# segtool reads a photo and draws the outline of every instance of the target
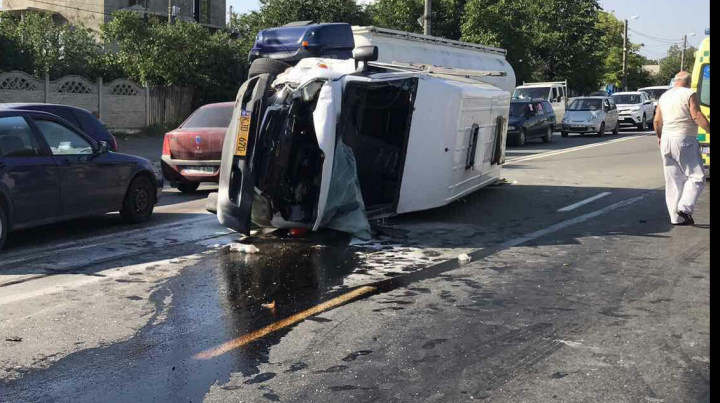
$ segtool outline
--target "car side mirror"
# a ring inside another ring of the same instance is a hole
[[[104,141],[100,141],[98,144],[97,154],[104,154],[109,152],[109,147],[108,143]]]

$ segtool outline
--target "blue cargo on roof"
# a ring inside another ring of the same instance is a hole
[[[269,58],[283,61],[287,63],[294,63],[304,58],[311,57],[318,57],[344,59],[352,59],[352,51],[355,47],[351,25],[344,23],[313,24],[307,23],[303,25],[291,24],[287,26],[263,30],[258,33],[254,46],[251,50],[249,56],[250,61],[260,58]]]

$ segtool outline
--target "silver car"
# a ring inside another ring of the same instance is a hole
[[[587,97],[575,98],[568,108],[562,122],[562,127],[561,131],[562,137],[566,137],[571,133],[577,133],[581,134],[590,133],[594,133],[602,137],[610,130],[615,134],[619,134],[619,120],[618,109],[611,97],[603,96],[597,97]]]

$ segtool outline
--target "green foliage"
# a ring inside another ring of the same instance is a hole
[[[89,77],[98,77],[104,70],[101,48],[95,38],[93,31],[82,26],[60,25],[54,24],[50,15],[41,13],[29,13],[21,20],[6,18],[0,18],[0,71],[21,70],[40,77],[48,72],[52,78],[70,74],[83,75]]]
[[[681,69],[682,49],[679,45],[672,45],[669,49],[666,57],[660,61],[660,72],[654,77],[655,85],[667,85]],[[694,65],[696,56],[697,48],[693,47],[689,47],[686,52],[685,59],[685,71],[692,72]]]
[[[604,34],[601,40],[601,54],[604,61],[602,68],[602,84],[612,84],[620,88],[622,84],[623,42],[623,23],[609,13],[601,12],[598,21],[597,26]],[[648,59],[638,53],[642,46],[630,43],[628,54],[628,73],[627,90],[631,90],[652,85],[652,78],[649,72],[644,70],[643,66],[651,63]]]
[[[385,28],[417,33],[423,33],[423,27],[417,22],[424,14],[424,0],[378,0],[369,6],[366,12],[371,16],[373,25]],[[459,40],[462,35],[462,18],[468,0],[434,0],[432,4],[432,35],[455,40]]]
[[[602,62],[601,55],[598,49],[598,44],[603,34],[596,26],[600,7],[596,0],[469,0],[465,8],[462,29],[462,38],[467,41],[502,47],[508,50],[508,59],[514,68],[519,82],[526,81],[568,80],[573,89],[583,92],[599,86],[600,66]]]
[[[127,11],[120,11],[113,14],[113,19],[102,27],[102,37],[107,43],[117,43],[117,51],[107,55],[109,65],[118,66],[130,79],[140,82],[149,82],[155,85],[174,85],[195,88],[200,103],[233,99],[241,80],[239,68],[243,60],[239,43],[231,39],[228,33],[212,33],[204,27],[198,24],[180,21],[170,24],[152,17],[145,22],[138,14]]]

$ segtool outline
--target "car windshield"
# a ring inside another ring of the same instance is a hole
[[[593,111],[602,109],[602,99],[575,99],[569,107],[569,111]]]
[[[510,111],[509,115],[513,117],[521,117],[525,115],[526,107],[527,107],[527,103],[522,103],[514,102],[510,104]]]
[[[225,106],[221,106],[207,107],[199,109],[182,125],[182,129],[201,128],[208,128],[213,127],[224,128],[228,127],[232,118],[233,110],[233,105],[232,104]]]
[[[620,105],[635,104],[640,104],[641,102],[641,95],[639,94],[630,94],[626,95],[614,95],[613,98],[616,104]]]
[[[533,87],[531,88],[528,87],[524,88],[517,88],[514,93],[514,98],[517,99],[538,99],[538,98],[546,100],[548,99],[549,87]]]
[[[668,89],[666,88],[662,88],[664,89],[643,89],[642,91],[647,93],[652,101],[657,101]]]

